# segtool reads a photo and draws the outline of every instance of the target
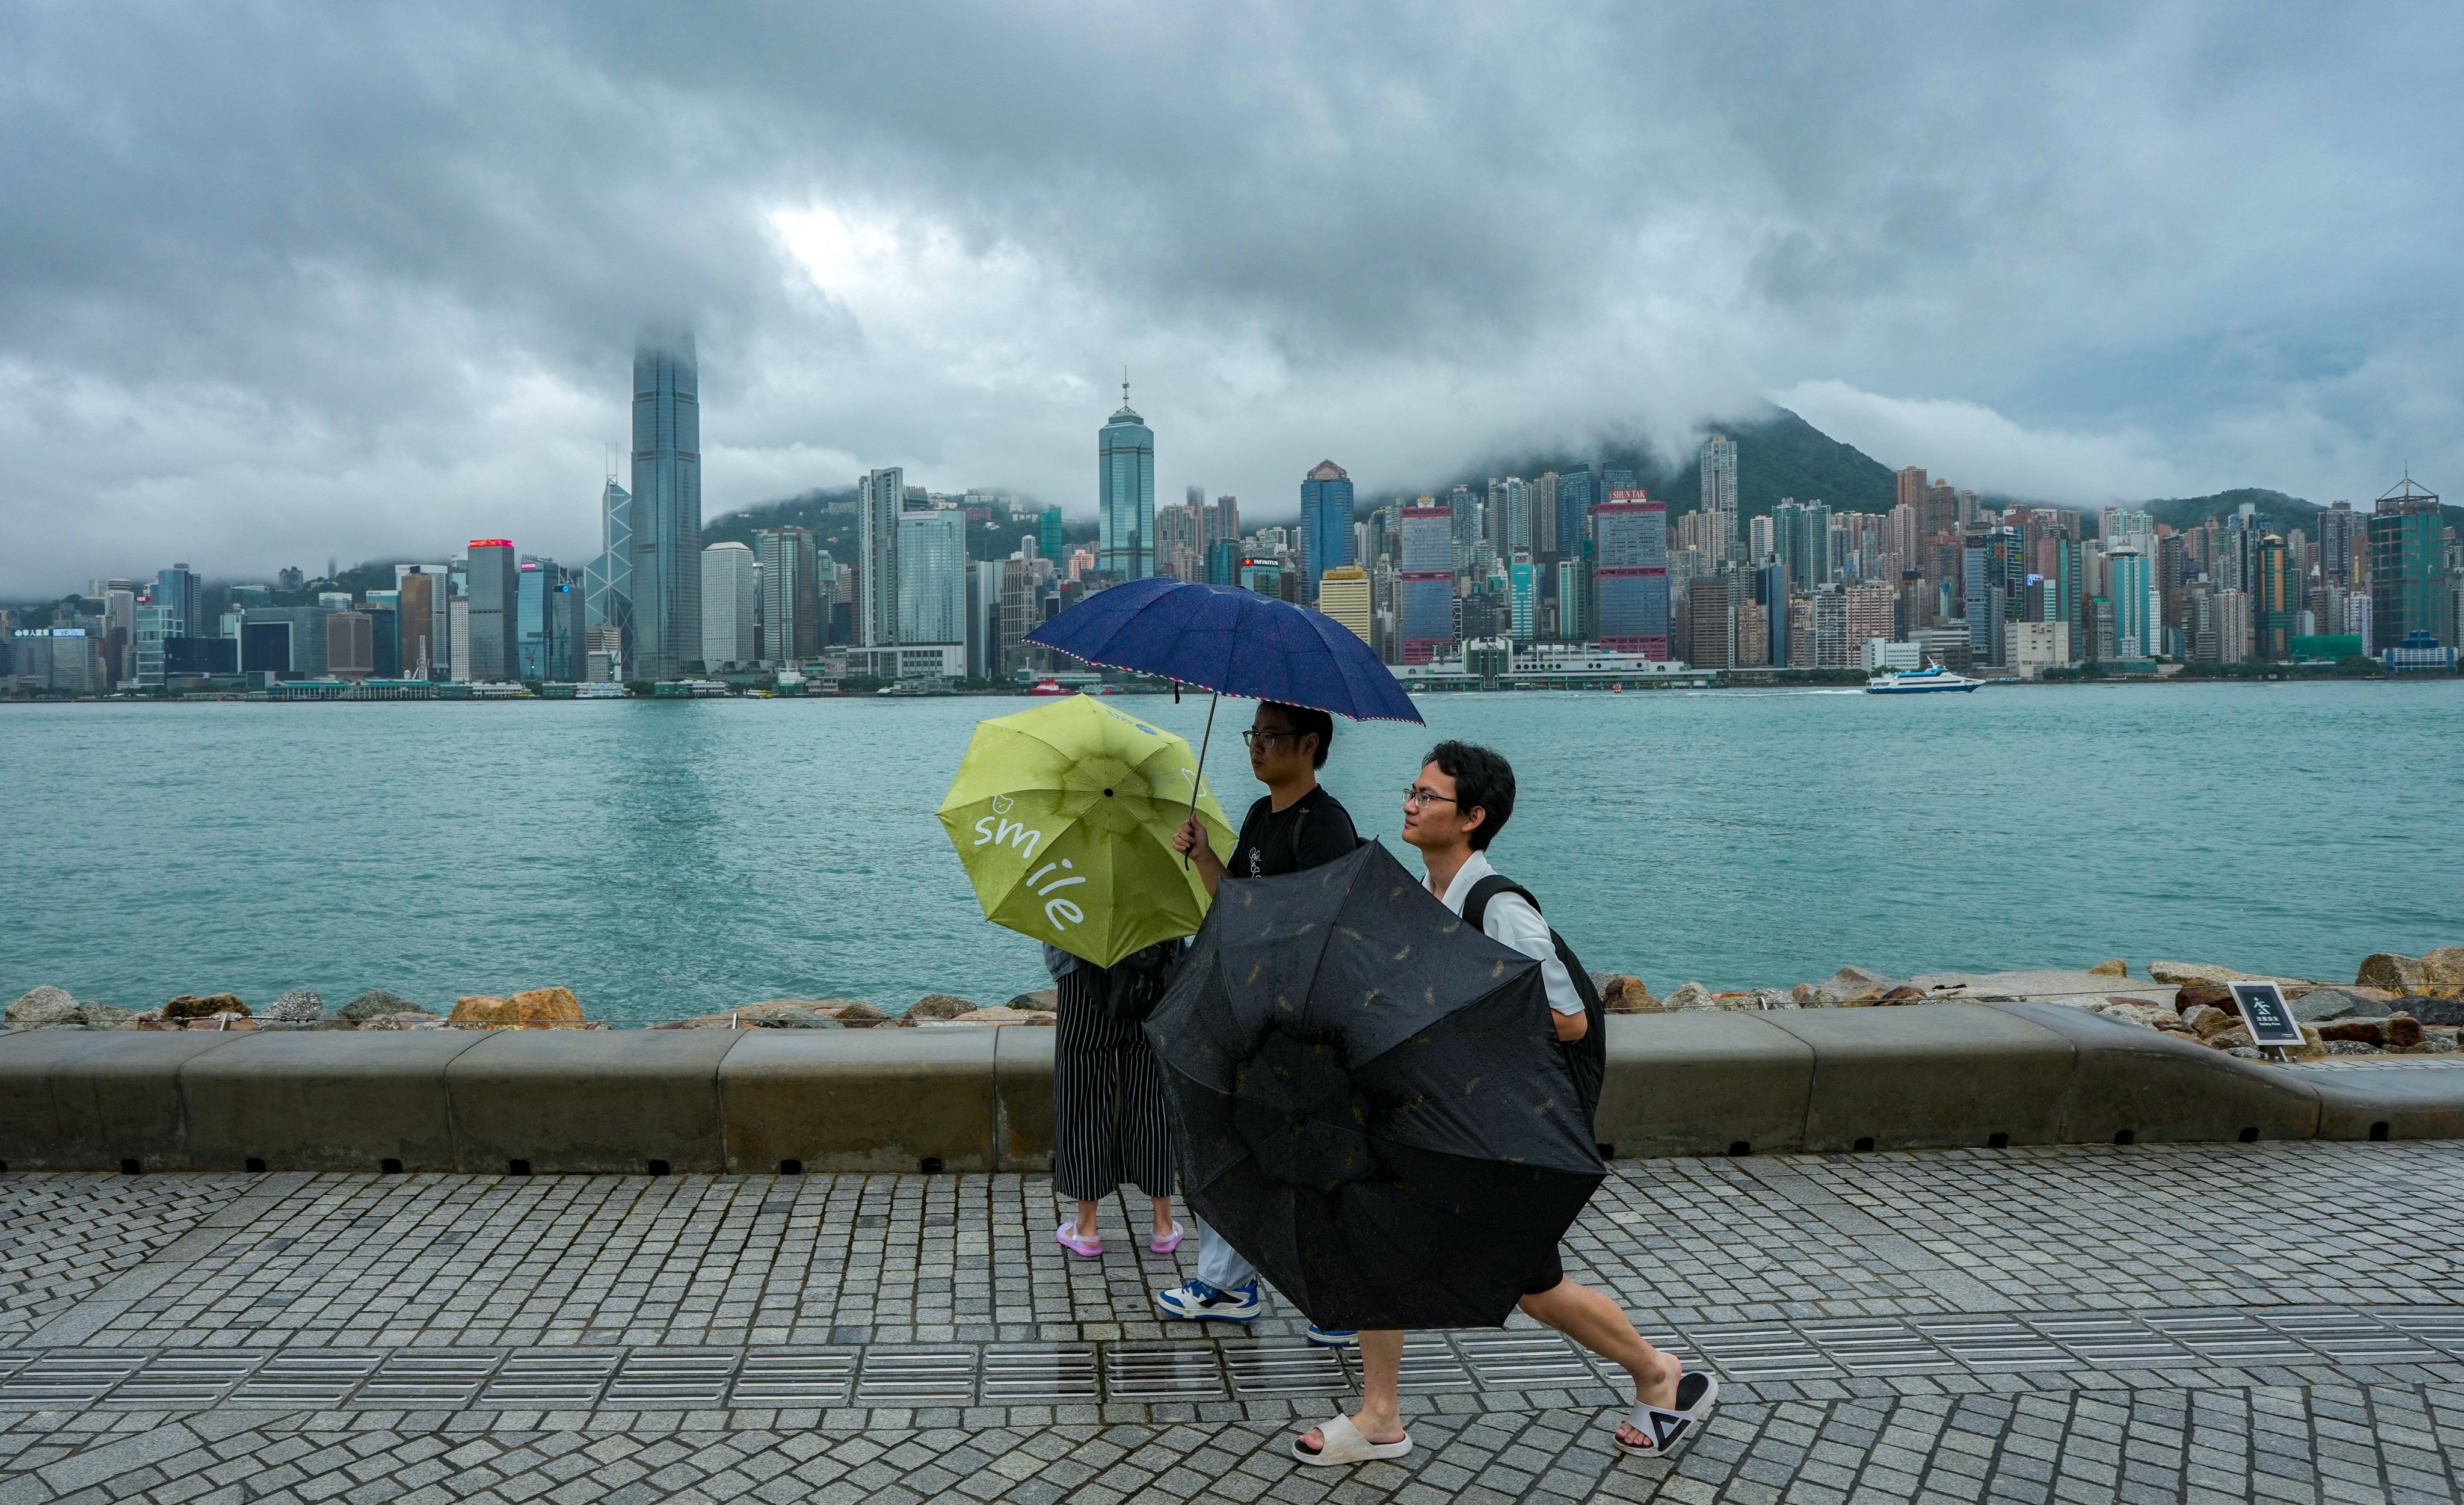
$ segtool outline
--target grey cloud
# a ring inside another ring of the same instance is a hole
[[[1110,373],[1128,360],[1161,437],[1162,491],[1192,480],[1283,507],[1308,463],[1336,453],[1372,491],[1513,449],[1636,429],[1676,443],[1696,421],[1807,382],[1989,404],[2024,427],[2155,436],[2166,476],[2358,494],[2392,446],[2432,465],[2464,459],[2451,150],[2458,108],[2436,71],[2464,39],[2453,9],[2418,4],[2314,14],[2193,6],[1736,8],[951,6],[740,11],[642,6],[265,5],[245,8],[18,6],[0,15],[0,437],[21,463],[1,513],[0,593],[26,593],[196,554],[212,570],[361,553],[435,554],[484,524],[568,555],[586,549],[601,445],[622,438],[629,338],[645,318],[691,317],[703,349],[714,510],[846,475],[799,468],[907,462],[934,485],[1008,484],[1081,506]],[[824,208],[901,236],[886,261],[808,275],[773,216]]]

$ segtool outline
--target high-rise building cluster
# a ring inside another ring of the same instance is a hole
[[[37,627],[0,618],[0,687],[84,691],[230,677],[391,684],[633,681],[799,666],[878,679],[1015,681],[1071,668],[1026,640],[1033,628],[1092,591],[1156,575],[1243,588],[1323,611],[1399,666],[1511,665],[1519,654],[1590,671],[1914,668],[1925,663],[2025,676],[2084,664],[2151,672],[2158,662],[2226,664],[2373,655],[2397,667],[2453,667],[2464,598],[2464,554],[2434,495],[2407,477],[2365,513],[2341,500],[2315,514],[2316,539],[2249,506],[2181,529],[2118,506],[2090,520],[2074,510],[1992,505],[1917,466],[1899,470],[1889,512],[1835,511],[1823,498],[1784,497],[1749,515],[1739,491],[1740,443],[1717,432],[1701,442],[1695,507],[1676,515],[1625,467],[1599,461],[1397,497],[1363,512],[1346,469],[1325,458],[1299,477],[1297,525],[1243,529],[1238,498],[1190,484],[1177,503],[1155,505],[1155,433],[1128,399],[1096,432],[1095,539],[1072,548],[1058,506],[1028,510],[1004,492],[931,493],[894,466],[868,470],[854,485],[851,560],[837,561],[806,526],[758,527],[750,542],[702,543],[698,370],[690,332],[646,337],[635,353],[629,489],[610,469],[599,497],[600,551],[577,569],[485,537],[442,562],[395,565],[391,588],[311,592],[296,567],[267,585],[234,585],[209,614],[204,582],[184,563],[143,580],[93,580],[86,605]],[[968,532],[1000,513],[1022,533],[1007,558],[972,558]]]

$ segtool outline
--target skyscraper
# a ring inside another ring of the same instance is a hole
[[[1043,556],[1057,562],[1065,560],[1067,553],[1063,511],[1057,506],[1045,506],[1039,516],[1038,543]]]
[[[1099,532],[1095,567],[1118,582],[1145,578],[1155,574],[1154,528],[1155,434],[1129,404],[1128,382],[1123,382],[1123,404],[1099,432],[1098,513]]]
[[[901,644],[964,644],[965,638],[966,553],[963,513],[957,510],[927,508],[903,513],[898,518],[896,642]]]
[[[446,613],[444,595],[448,582],[442,566],[397,565],[396,588],[400,641],[400,672],[405,678],[431,679],[445,669],[442,636],[436,629],[436,621]]]
[[[700,590],[701,454],[694,338],[688,330],[644,338],[635,356],[632,448],[631,543],[633,562],[628,589],[634,626],[632,673],[643,680],[673,680],[701,653]]]
[[[602,551],[585,565],[583,591],[584,627],[606,629],[614,634],[620,654],[630,655],[633,643],[633,622],[630,596],[632,555],[632,496],[609,475],[602,495]],[[411,623],[405,618],[406,665],[412,662],[407,656]]]
[[[1576,465],[1558,475],[1555,490],[1556,545],[1558,555],[1569,559],[1586,554],[1589,538],[1589,517],[1596,500],[1593,469],[1590,465]]]
[[[457,678],[474,682],[500,682],[515,679],[520,671],[517,647],[518,628],[518,564],[511,539],[471,539],[467,566],[469,600],[469,667],[464,674],[457,656]]]
[[[775,661],[806,659],[819,654],[826,637],[827,619],[814,534],[803,527],[784,526],[756,531],[756,555],[761,569],[761,658]]]
[[[1722,434],[1711,434],[1700,448],[1701,510],[1721,519],[1714,532],[1726,553],[1732,553],[1737,536],[1737,447],[1735,442]]]
[[[1351,543],[1353,487],[1345,470],[1330,459],[1322,461],[1309,471],[1301,486],[1300,519],[1300,551],[1304,600],[1317,600],[1320,579],[1327,572],[1353,563]]]
[[[902,467],[873,469],[858,481],[855,624],[855,645],[869,647],[895,645],[898,642],[897,568],[898,519],[904,510],[905,491]]]
[[[1402,556],[1399,582],[1399,658],[1404,664],[1426,664],[1455,643],[1453,512],[1447,508],[1432,505],[1402,508],[1400,525]]]
[[[1348,627],[1365,643],[1374,643],[1371,583],[1365,571],[1354,565],[1338,565],[1329,569],[1321,579],[1317,604],[1325,614]]]
[[[758,561],[751,548],[733,541],[711,545],[701,553],[702,633],[696,656],[712,670],[723,665],[753,662],[756,657],[756,639]]]
[[[2457,647],[2456,594],[2446,564],[2440,498],[2407,478],[2379,498],[2366,521],[2373,643],[2381,649],[2401,646],[2413,632],[2428,632],[2440,646]]]
[[[1639,489],[1616,491],[1593,513],[1597,553],[1594,583],[1596,601],[1593,631],[1602,649],[1641,653],[1659,661],[1670,657],[1670,615],[1665,502],[1655,501]]]

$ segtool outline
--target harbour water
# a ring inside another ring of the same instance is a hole
[[[0,708],[0,997],[44,983],[135,1009],[185,992],[234,992],[253,1003],[304,985],[335,1004],[380,986],[441,1010],[457,995],[564,983],[595,1017],[634,1024],[777,997],[863,996],[896,1011],[930,991],[994,1002],[1045,983],[1034,945],[984,923],[934,814],[976,719],[1025,709],[1023,699],[860,699],[708,702],[38,705]],[[1849,961],[1893,972],[2182,958],[2300,975],[2346,978],[2364,952],[2464,944],[2464,682],[1989,689],[1976,695],[1889,699],[1846,691],[1469,694],[1423,698],[1429,727],[1340,724],[1326,781],[1398,854],[1399,796],[1434,737],[1488,741],[1516,762],[1522,800],[1492,857],[1531,887],[1590,967],[1637,971],[1659,992],[1691,977],[1719,989],[1815,979]],[[1250,708],[1225,701],[1210,762],[1233,819],[1254,796],[1237,734]],[[1195,738],[1207,702],[1139,695],[1123,707]]]

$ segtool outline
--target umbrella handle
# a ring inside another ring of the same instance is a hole
[[[1196,776],[1194,776],[1188,816],[1194,818],[1196,802],[1202,783],[1203,767],[1211,738],[1211,728],[1217,706],[1220,702],[1220,692],[1211,692],[1209,711],[1203,733]],[[1184,870],[1190,868],[1194,853],[1184,853]]]

